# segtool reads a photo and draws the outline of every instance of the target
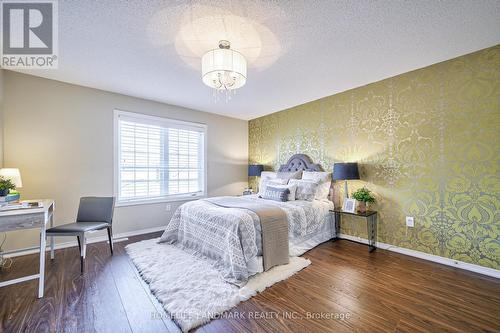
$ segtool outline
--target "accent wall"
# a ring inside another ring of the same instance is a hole
[[[269,169],[275,169],[295,153],[306,153],[327,170],[332,170],[333,162],[356,162],[360,163],[361,181],[349,181],[350,192],[365,185],[375,193],[377,201],[373,208],[379,211],[378,241],[406,248],[496,269],[500,268],[500,45],[331,96],[249,121],[249,163],[263,163]],[[366,225],[364,221],[344,218],[341,233],[366,238]],[[405,216],[412,216],[416,219],[414,228],[406,227]],[[342,196],[343,182],[335,182],[334,189]]]

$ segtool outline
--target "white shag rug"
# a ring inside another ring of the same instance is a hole
[[[265,272],[252,276],[244,287],[240,288],[224,281],[218,272],[207,262],[191,255],[172,245],[157,243],[158,239],[152,239],[127,245],[126,250],[142,277],[149,285],[152,292],[172,318],[184,332],[207,322],[240,303],[261,292],[268,287],[293,275],[310,264],[310,260],[299,257],[291,257],[289,264],[275,267]]]

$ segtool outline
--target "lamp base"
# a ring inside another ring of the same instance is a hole
[[[254,192],[252,188],[245,188],[243,192],[243,195],[250,195],[254,194]]]

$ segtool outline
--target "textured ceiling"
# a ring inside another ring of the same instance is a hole
[[[243,119],[250,119],[294,106],[484,48],[500,43],[500,1],[467,0],[423,1],[382,0],[320,1],[309,0],[279,1],[127,1],[109,0],[105,1],[59,0],[59,70],[22,71],[30,74],[72,83]],[[216,47],[219,39],[229,39],[234,47],[247,56],[249,63],[247,84],[228,102],[214,102],[212,90],[202,83],[200,75],[200,57],[204,51]]]

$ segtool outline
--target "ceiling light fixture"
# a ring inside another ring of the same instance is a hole
[[[208,86],[214,89],[214,96],[216,101],[217,101],[219,93],[225,93],[226,97],[226,103],[231,97],[231,93],[235,93],[235,90],[245,85],[247,74],[247,63],[245,57],[237,51],[230,49],[230,42],[226,40],[221,40],[219,43],[219,48],[211,50],[204,54],[202,58],[202,81]]]

